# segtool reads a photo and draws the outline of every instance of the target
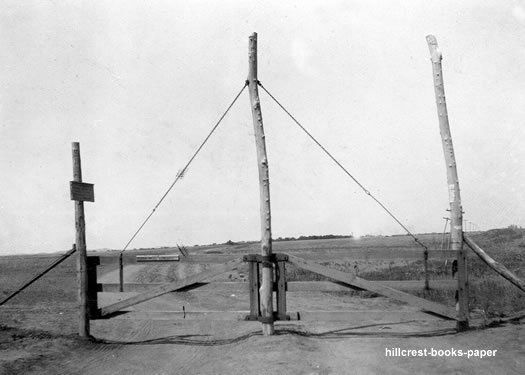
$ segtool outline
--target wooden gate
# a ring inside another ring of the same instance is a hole
[[[97,275],[96,266],[100,264],[100,257],[88,257],[88,296],[88,300],[90,315],[90,319],[102,318],[106,318],[124,309],[165,294],[174,291],[190,286],[234,269],[242,263],[242,259],[235,259],[220,265],[213,266],[211,269],[206,270],[176,281],[155,286],[152,288],[137,295],[109,305],[99,308],[97,294],[104,291],[104,284],[97,283]]]
[[[287,311],[287,292],[320,291],[342,291],[350,289],[365,290],[406,303],[417,308],[423,312],[438,316],[445,319],[457,320],[457,313],[453,308],[415,296],[395,288],[396,285],[410,289],[423,289],[424,280],[404,281],[372,281],[363,279],[352,272],[343,272],[294,255],[277,253],[269,257],[254,254],[246,255],[242,258],[236,258],[220,264],[214,265],[209,269],[170,283],[158,284],[125,284],[126,291],[140,292],[139,294],[107,306],[99,307],[98,292],[119,292],[119,284],[97,283],[97,267],[101,262],[101,257],[88,257],[88,307],[90,319],[109,318],[130,307],[173,291],[204,288],[214,292],[225,291],[235,292],[248,291],[250,301],[250,310],[245,312],[239,311],[194,311],[190,313],[193,318],[198,317],[255,321],[302,320],[307,319],[352,321],[358,312],[351,311],[324,312],[314,311]],[[262,316],[260,302],[260,272],[263,265],[272,268],[274,273],[273,291],[276,298],[276,309],[271,319]],[[286,276],[287,263],[294,266],[329,278],[332,281],[287,281]],[[213,282],[205,281],[221,274],[238,268],[245,261],[248,265],[248,282]],[[456,280],[441,280],[441,286],[454,288]],[[102,256],[103,262],[118,260]],[[380,316],[391,317],[386,309]],[[180,312],[171,312],[171,316],[177,317]]]

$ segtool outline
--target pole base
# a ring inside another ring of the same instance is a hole
[[[463,332],[469,330],[469,322],[467,321],[457,321],[457,325],[456,328],[458,332]]]

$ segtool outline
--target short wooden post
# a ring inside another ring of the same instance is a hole
[[[461,200],[458,176],[446,105],[442,67],[442,54],[439,50],[436,38],[432,35],[428,35],[426,38],[430,51],[433,70],[434,86],[440,130],[447,171],[447,178],[451,218],[451,249],[457,251],[458,277],[458,300],[457,304],[458,316],[457,327],[458,331],[463,331],[468,329],[469,325],[469,305],[468,284],[466,254],[463,244],[463,225]]]
[[[451,218],[445,217],[442,218],[445,219],[445,224],[442,237],[441,244],[441,250],[445,250],[445,247],[444,247],[447,240],[446,233],[447,226],[450,219]],[[448,244],[447,246],[447,251],[448,249]]]
[[[262,284],[260,288],[260,298],[262,331],[264,335],[272,335],[274,332],[273,315],[273,264],[270,259],[272,252],[270,199],[269,180],[268,161],[267,157],[265,139],[260,101],[258,91],[257,64],[257,33],[253,33],[249,39],[249,67],[248,82],[256,145],[258,165],[260,193],[261,242],[261,253],[263,257],[262,268]]]
[[[77,263],[78,303],[79,301],[79,335],[82,337],[88,337],[90,333],[87,296],[88,288],[86,237],[85,232],[84,202],[79,200],[75,200],[75,221],[76,235]],[[80,147],[78,142],[72,142],[73,173],[73,181],[78,182],[82,182],[82,177],[80,151]]]
[[[96,256],[89,256],[87,259],[88,290],[87,291],[88,317],[91,319],[96,319],[100,316],[100,312],[98,308],[98,288],[99,290],[97,279],[97,266],[100,265],[100,257]]]
[[[260,285],[259,278],[260,280],[259,267],[257,260],[249,262],[249,281],[250,303],[250,317],[256,319],[260,316],[260,308],[259,289]]]
[[[124,290],[123,286],[124,282],[123,263],[123,254],[124,253],[120,252],[119,257],[119,292],[123,292]]]
[[[430,289],[429,282],[428,262],[428,249],[425,248],[424,253],[424,272],[425,276],[424,289],[428,291]]]
[[[285,266],[286,262],[278,259],[277,261],[276,274],[276,282],[277,286],[276,291],[277,315],[277,319],[282,320],[288,320],[287,314],[286,297],[286,270]]]

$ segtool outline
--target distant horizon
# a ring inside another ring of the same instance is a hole
[[[336,234],[314,235],[301,235],[297,237],[284,237],[272,238],[272,242],[301,241],[320,241],[324,239],[315,239],[309,238],[299,239],[299,237],[328,236],[338,236],[332,239],[345,239],[343,238],[358,240],[363,238],[386,237],[395,237],[410,236],[406,233],[401,233],[397,234],[367,234],[360,236],[353,236],[349,234]],[[227,245],[228,240],[223,242],[186,245],[188,244],[163,245],[148,247],[142,247],[138,248],[132,247],[127,249],[126,251],[131,251],[169,249],[177,248],[177,245],[187,247],[196,247],[219,246]],[[51,255],[58,254],[71,250],[69,249],[65,249],[63,250],[57,250],[21,253],[9,253],[1,254],[0,257],[5,256],[9,257],[27,255]],[[523,227],[512,224],[506,227],[492,228],[484,230],[478,230],[466,231],[463,233],[478,233],[513,228],[521,230]],[[92,248],[87,247],[88,252],[110,251],[118,252],[122,250],[121,248],[110,248],[108,247]],[[238,240],[232,242],[235,244],[246,244],[259,243],[261,240]],[[444,232],[424,232],[420,233],[413,233],[416,237],[424,235],[442,235]],[[284,238],[293,238],[285,241]],[[449,234],[448,230],[445,234]]]

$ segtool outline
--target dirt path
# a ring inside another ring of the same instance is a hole
[[[449,323],[430,324],[426,323],[382,324],[377,325],[338,323],[327,324],[317,323],[307,326],[303,323],[278,323],[276,336],[262,337],[258,323],[240,322],[187,321],[181,322],[131,320],[98,321],[92,332],[100,341],[67,348],[63,342],[58,346],[62,353],[50,353],[48,359],[36,366],[15,369],[30,374],[238,374],[372,374],[380,373],[399,374],[417,373],[508,374],[521,374],[525,368],[522,360],[524,352],[522,326],[509,326],[455,334]],[[397,347],[403,349],[431,350],[462,349],[497,349],[496,357],[476,358],[449,358],[439,357],[415,358],[387,357],[384,350]]]

